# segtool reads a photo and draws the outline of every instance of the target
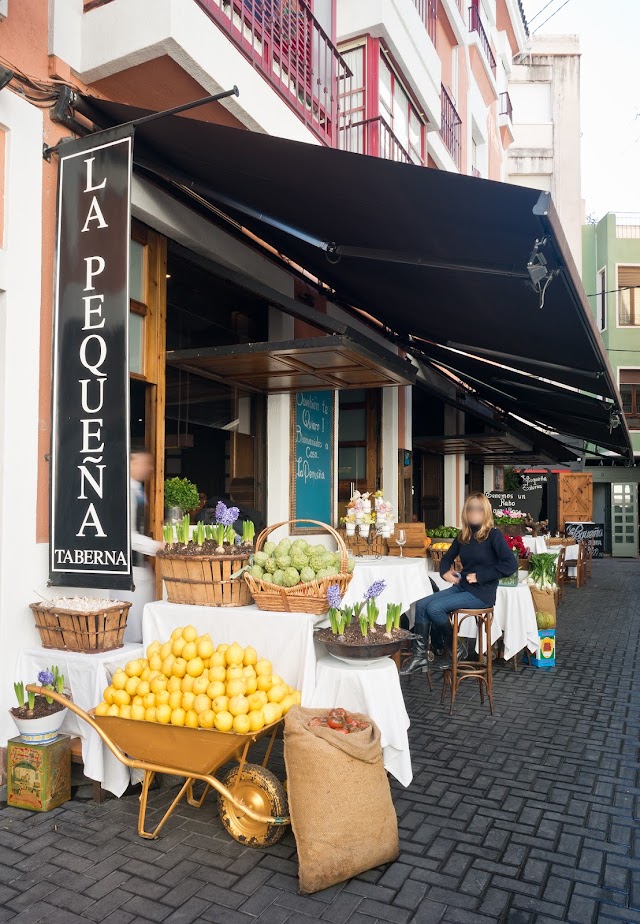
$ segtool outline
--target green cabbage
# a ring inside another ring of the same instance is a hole
[[[276,561],[278,569],[284,570],[291,566],[292,562],[290,556],[286,554],[281,555],[277,554],[277,549],[276,552]]]
[[[278,543],[277,550],[278,554],[282,554],[285,555],[289,553],[292,544],[290,538],[284,538]]]
[[[276,561],[273,557],[269,557],[264,564],[264,570],[268,572],[273,574],[277,569]]]
[[[283,583],[285,587],[293,587],[297,585],[300,581],[300,575],[297,569],[293,567],[288,567],[284,572]]]
[[[303,539],[299,538],[294,541],[291,545],[291,552],[294,549],[300,550],[306,554],[309,547],[309,545],[307,541]]]
[[[306,583],[315,580],[315,572],[311,567],[307,566],[302,568],[300,572],[300,581]]]
[[[349,573],[353,573],[355,567],[356,561],[355,563],[355,558],[351,557],[348,558],[347,567],[347,572]]]
[[[307,556],[299,550],[292,549],[290,559],[291,557],[291,566],[299,570],[309,565],[309,560]]]
[[[271,578],[271,582],[279,586],[283,586],[284,582],[284,571],[280,569],[275,571]]]
[[[258,564],[254,564],[250,569],[250,573],[252,577],[256,580],[262,579],[264,572],[263,568]]]
[[[263,566],[269,556],[266,553],[261,551],[254,552],[254,561],[256,565]]]
[[[275,543],[271,541],[266,541],[263,548],[264,553],[268,556],[272,556],[275,551],[276,547]]]

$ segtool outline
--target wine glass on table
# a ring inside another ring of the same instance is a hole
[[[400,557],[403,557],[403,548],[406,543],[407,539],[405,530],[401,529],[396,532],[396,542],[400,549]]]

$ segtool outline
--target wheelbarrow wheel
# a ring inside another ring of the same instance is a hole
[[[241,778],[237,780],[241,768],[237,766],[228,771],[220,780],[234,796],[237,801],[244,803],[260,814],[275,817],[286,816],[288,812],[287,798],[283,785],[273,773],[259,765],[245,764]],[[255,821],[243,813],[241,808],[233,804],[231,800],[220,795],[219,800],[219,813],[224,827],[234,839],[245,846],[258,847],[266,847],[276,843],[283,836],[286,826],[282,824],[271,824]]]

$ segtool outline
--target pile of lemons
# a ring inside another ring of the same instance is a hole
[[[252,646],[244,648],[237,643],[214,645],[208,634],[199,636],[193,626],[176,628],[166,643],[154,642],[148,647],[146,659],[133,660],[114,673],[111,683],[104,692],[104,700],[94,709],[97,716],[114,716],[135,720],[245,734],[256,732],[278,720],[294,705],[300,705],[302,695],[275,675],[270,661],[260,657]]]

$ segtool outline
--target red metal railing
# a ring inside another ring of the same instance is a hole
[[[340,128],[340,134],[339,147],[343,150],[380,157],[385,159],[407,163],[413,162],[408,152],[397,138],[388,124],[381,115],[370,119],[354,121],[346,121]]]
[[[472,176],[477,178],[481,178],[481,174],[478,168],[474,166],[472,169],[471,174]]]
[[[438,8],[438,0],[414,0],[414,3],[424,23],[433,44],[436,45],[437,10]]]
[[[460,169],[461,143],[461,119],[449,94],[443,84],[441,87],[441,123],[440,134],[458,169]]]
[[[513,111],[512,104],[509,93],[506,91],[500,94],[500,115],[504,115],[508,117],[509,121],[513,122]]]
[[[473,32],[477,32],[482,50],[489,64],[494,76],[496,75],[496,61],[491,48],[490,42],[481,20],[479,8],[477,5],[472,5],[469,9],[469,31]]]

